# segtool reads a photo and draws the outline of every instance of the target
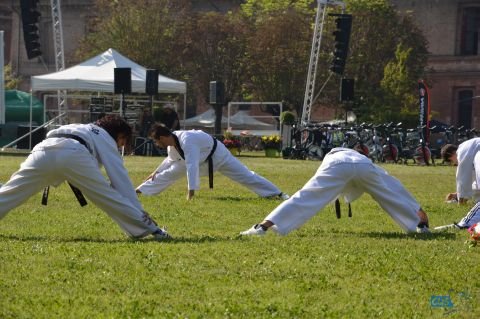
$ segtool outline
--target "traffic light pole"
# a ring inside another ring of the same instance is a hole
[[[324,0],[318,0],[317,12],[316,14],[313,38],[308,70],[307,75],[306,87],[301,120],[301,125],[304,126],[310,122],[310,118],[311,108],[314,101],[314,95],[316,75],[318,60],[320,52],[320,47],[327,6],[330,5],[341,6],[345,9],[345,5],[342,1]]]

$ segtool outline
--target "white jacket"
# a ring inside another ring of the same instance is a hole
[[[118,150],[116,141],[110,135],[106,130],[92,123],[90,124],[72,124],[61,126],[60,128],[52,130],[47,134],[47,138],[42,142],[38,144],[35,148],[42,148],[46,149],[60,147],[64,148],[68,145],[74,145],[78,144],[79,148],[85,149],[85,146],[79,143],[65,143],[64,139],[56,138],[48,138],[55,134],[70,134],[75,135],[81,138],[87,143],[90,152],[99,165],[104,167],[108,176],[112,187],[125,197],[129,199],[131,203],[141,210],[144,209],[139,201],[134,188],[127,171],[124,166],[123,161]]]
[[[464,142],[460,144],[457,150],[457,157],[458,163],[456,175],[457,192],[458,198],[470,198],[473,194],[472,184],[475,180],[474,175],[475,170],[478,169],[480,170],[480,167],[475,168],[475,158],[476,154],[480,151],[480,138],[474,138]]]

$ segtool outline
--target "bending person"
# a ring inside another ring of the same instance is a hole
[[[167,148],[168,156],[151,175],[147,177],[146,181],[137,187],[136,192],[148,195],[154,195],[160,193],[180,178],[187,175],[188,187],[187,200],[191,199],[200,186],[200,176],[209,176],[211,189],[213,185],[213,172],[218,171],[262,197],[275,197],[287,199],[288,195],[284,194],[272,183],[263,177],[250,170],[235,157],[230,152],[223,144],[205,132],[197,130],[181,130],[172,132],[162,124],[155,124],[150,132],[150,136],[159,147]]]
[[[447,194],[446,199],[448,201],[456,201],[460,204],[465,204],[471,197],[476,203],[480,197],[480,191],[478,187],[480,184],[480,138],[473,138],[462,143],[458,146],[451,144],[444,145],[441,150],[441,155],[444,161],[457,165],[456,176],[456,192]]]
[[[333,148],[325,157],[321,165],[314,176],[298,191],[289,199],[278,206],[260,223],[241,233],[241,235],[264,235],[269,228],[274,226],[274,230],[280,234],[285,235],[301,226],[320,211],[328,204],[333,201],[341,195],[345,195],[345,200],[350,203],[359,197],[364,192],[369,193],[400,227],[407,232],[429,232],[427,215],[416,201],[397,179],[391,176],[383,169],[372,163],[370,159],[354,150],[346,148]]]
[[[48,133],[46,139],[34,147],[30,155],[21,165],[19,170],[11,176],[10,180],[0,188],[0,219],[13,209],[49,185],[59,186],[63,181],[68,181],[75,193],[84,200],[82,193],[113,219],[127,235],[133,238],[140,238],[153,235],[155,239],[162,239],[169,238],[168,234],[158,226],[144,210],[139,201],[117,148],[124,146],[131,136],[132,128],[119,116],[107,115],[91,124],[72,124],[63,126]],[[101,174],[100,165],[104,165],[109,181]],[[44,204],[46,204],[46,196],[44,191]]]

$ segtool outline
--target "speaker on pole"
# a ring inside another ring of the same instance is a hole
[[[41,16],[39,6],[39,0],[20,0],[21,10],[21,14],[23,30],[24,40],[28,59],[32,59],[42,55],[40,42],[39,27],[40,18]]]
[[[146,72],[146,85],[145,90],[146,94],[151,95],[156,95],[158,92],[158,81],[159,71],[155,69],[147,69]]]
[[[223,82],[217,81],[212,81],[211,80],[210,85],[209,104],[224,104],[224,98],[225,90]]]
[[[350,79],[342,78],[341,80],[340,97],[340,101],[344,102],[345,101],[352,101],[354,98],[354,79]]]
[[[131,92],[131,68],[115,68],[114,71],[114,93],[117,94],[130,94]]]

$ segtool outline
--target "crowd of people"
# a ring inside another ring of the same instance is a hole
[[[364,153],[362,148],[335,147],[326,155],[317,171],[303,187],[290,197],[270,181],[250,170],[219,141],[210,135],[199,130],[180,130],[173,116],[167,115],[169,125],[151,121],[147,135],[159,147],[167,149],[167,156],[153,172],[137,187],[133,186],[118,150],[130,140],[133,128],[119,115],[104,115],[93,123],[64,125],[47,133],[45,140],[35,146],[20,167],[4,185],[0,185],[0,219],[33,195],[43,190],[42,204],[47,204],[49,187],[67,181],[82,206],[87,203],[83,195],[110,216],[130,238],[152,237],[156,240],[171,239],[171,235],[156,222],[144,209],[139,198],[160,193],[183,176],[187,177],[186,200],[191,200],[200,187],[200,176],[209,176],[209,187],[213,189],[213,173],[217,171],[249,189],[260,197],[284,200],[261,221],[239,234],[243,236],[265,235],[269,229],[281,235],[285,235],[300,227],[327,205],[342,196],[348,204],[367,192],[393,220],[406,232],[430,233],[428,215],[400,181],[370,160]],[[447,195],[445,199],[463,205],[470,200],[476,203],[462,220],[455,224],[438,227],[460,229],[470,228],[480,220],[480,138],[474,138],[457,146],[450,144],[443,146],[441,153],[443,159],[457,166],[456,191]],[[105,168],[109,181],[101,173],[100,166]]]

